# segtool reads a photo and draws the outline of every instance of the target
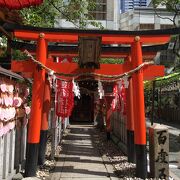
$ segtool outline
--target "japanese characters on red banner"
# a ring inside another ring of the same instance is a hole
[[[56,83],[56,88],[57,86],[56,93],[56,115],[60,117],[62,117],[62,119],[63,119],[70,116],[74,105],[74,101],[73,86],[72,82],[63,81],[59,80],[57,80]]]

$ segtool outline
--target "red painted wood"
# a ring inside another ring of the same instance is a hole
[[[36,67],[34,70],[33,83],[32,94],[32,98],[31,113],[29,124],[28,133],[28,143],[39,143],[40,138],[41,120],[42,116],[43,100],[44,95],[45,77],[45,70],[38,70]],[[38,41],[38,45],[37,52],[38,55],[37,58],[41,63],[45,64],[46,62],[46,48],[47,50],[45,39],[42,37],[40,37]]]
[[[127,119],[127,130],[132,131],[134,131],[134,114],[133,99],[133,88],[132,84],[133,86],[132,78],[130,78],[129,81],[129,85],[127,89],[126,90],[126,105],[127,109],[126,107],[127,113],[126,112]],[[131,58],[129,57],[128,56],[127,63],[131,63]]]
[[[48,80],[46,78],[45,82],[44,93],[43,104],[42,119],[41,126],[41,130],[48,130],[48,118],[51,105],[50,106],[51,102],[50,103],[51,96],[50,85]]]
[[[33,76],[33,72],[21,72],[21,75],[26,78],[32,78]]]
[[[101,58],[125,58],[131,54],[127,52],[101,52]],[[79,54],[74,52],[66,52],[68,53],[57,51],[58,52],[52,51],[48,51],[48,55],[51,56],[69,57],[79,57]],[[144,52],[143,55],[143,59],[152,59],[156,56],[156,52]],[[33,51],[28,51],[33,55],[37,54]]]
[[[16,60],[12,60],[11,65],[11,70],[14,72],[31,72],[35,69],[36,65],[36,64],[31,61],[33,60],[29,60],[25,61],[27,60],[21,61],[17,60],[16,62]]]
[[[110,118],[112,113],[112,109],[111,104],[114,98],[114,96],[105,96],[106,111],[106,131],[109,132],[111,131],[111,127]]]
[[[138,145],[146,145],[146,131],[145,114],[145,110],[144,95],[143,76],[143,69],[132,75],[133,86],[133,90],[135,98],[134,100],[133,98],[134,112],[134,121],[135,139],[135,144]],[[132,48],[132,49],[134,57],[132,60],[133,60],[133,67],[136,67],[142,64],[142,50],[140,41],[136,40],[135,41]]]
[[[72,43],[77,43],[78,41],[78,36],[83,36],[94,37],[101,36],[102,38],[102,43],[105,44],[129,44],[134,42],[135,35],[130,35],[132,34],[126,35],[107,34],[90,34],[86,33],[80,34],[82,33],[73,34],[75,33],[59,32],[43,32],[46,36],[46,40],[55,42]],[[141,35],[141,39],[140,42],[142,42],[144,44],[150,44],[154,43],[161,44],[168,42],[170,40],[170,36],[168,35]],[[28,30],[15,30],[14,34],[16,38],[27,40],[37,40],[39,35],[39,32],[36,32]]]
[[[77,74],[82,73],[93,72],[98,74],[109,75],[117,75],[122,74],[126,72],[131,70],[130,64],[126,63],[127,64],[100,64],[100,69],[80,69],[77,63],[58,63],[50,61],[47,61],[46,66],[58,73],[71,74]],[[160,77],[164,76],[164,66],[158,65],[148,65],[150,66],[146,66],[143,68],[144,74],[144,79],[142,80],[151,80],[155,78],[156,77]],[[12,61],[11,68],[12,71],[17,72],[32,72],[32,70],[36,67],[32,61]]]

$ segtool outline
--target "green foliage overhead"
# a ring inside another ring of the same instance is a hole
[[[22,10],[21,9],[21,14],[25,20],[24,24],[28,24],[33,26],[48,27],[54,27],[55,22],[60,18],[66,19],[67,21],[71,22],[78,28],[84,28],[89,24],[102,28],[101,24],[94,21],[93,21],[93,17],[88,12],[92,11],[96,8],[96,4],[94,1],[90,0],[44,0],[44,4],[43,2],[42,5],[36,7],[26,8]],[[92,20],[92,21],[88,21],[88,20]]]
[[[180,4],[180,0],[152,0],[152,2],[155,8],[156,7],[160,5],[160,4],[164,6],[166,6],[167,10],[171,12],[175,12],[178,11],[178,4]]]
[[[12,59],[17,60],[26,60],[30,58],[26,55],[26,54],[19,50],[14,50],[13,48],[12,53]]]
[[[100,61],[100,63],[107,64],[120,64],[124,63],[124,59],[120,59],[108,58],[101,58]],[[76,62],[77,63],[79,59],[80,58],[73,58],[73,62]]]
[[[162,5],[166,7],[167,11],[174,13],[174,16],[171,20],[169,17],[165,18],[162,19],[168,19],[172,21],[174,25],[174,26],[178,26],[178,24],[176,22],[176,17],[177,19],[180,14],[180,0],[152,0],[153,6],[155,9],[156,14],[158,15],[156,11],[157,7],[160,5]]]
[[[107,58],[101,58],[100,61],[100,63],[107,64],[120,64],[124,63],[124,59],[120,58],[122,59]]]
[[[25,8],[20,11],[22,16],[24,20],[24,24],[29,25],[43,27],[53,27],[54,25],[55,20],[55,16],[57,13],[53,8],[51,4],[47,1],[49,0],[45,0],[43,4],[39,6],[35,7]]]

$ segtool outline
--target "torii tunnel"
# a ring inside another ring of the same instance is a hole
[[[118,75],[134,69],[143,63],[143,58],[150,58],[154,57],[160,46],[169,42],[171,34],[178,34],[180,29],[157,30],[139,31],[120,31],[98,30],[59,29],[51,28],[40,28],[28,26],[20,26],[9,24],[4,24],[3,28],[12,33],[16,39],[24,40],[37,41],[37,46],[28,50],[36,55],[36,59],[43,64],[56,72],[65,74],[94,72],[99,74],[108,75]],[[131,75],[130,82],[127,92],[127,144],[132,144],[127,147],[129,155],[127,157],[131,159],[133,152],[131,149],[135,144],[136,166],[136,176],[142,178],[147,178],[147,166],[146,143],[146,129],[145,116],[143,80],[148,79],[153,79],[159,76],[164,76],[164,67],[159,65],[150,65]],[[47,115],[50,107],[43,107],[43,102],[50,98],[50,93],[49,86],[46,82],[46,74],[45,69],[38,69],[33,61],[12,61],[11,69],[15,72],[30,73],[34,80],[33,82],[32,97],[32,108],[28,132],[28,148],[26,161],[25,176],[34,176],[37,168],[38,147],[40,140],[40,132],[47,129]],[[71,47],[70,44],[78,44],[78,37],[102,37],[102,57],[112,57],[125,58],[126,62],[123,64],[100,64],[100,69],[80,69],[76,63],[57,63],[48,58],[49,54],[56,56],[57,55],[68,55],[74,57],[78,56],[77,47]],[[48,48],[48,42],[56,42],[64,44],[64,50],[63,48],[57,51],[55,48],[50,50],[50,45]],[[103,45],[112,45],[110,44],[129,45],[131,48],[111,47],[103,47]],[[151,48],[146,45],[151,45]]]

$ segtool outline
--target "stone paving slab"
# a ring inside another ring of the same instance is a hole
[[[62,151],[60,156],[57,161],[55,169],[51,176],[51,180],[70,180],[68,179],[74,180],[78,179],[83,180],[98,180],[111,179],[116,180],[118,179],[114,173],[114,171],[113,167],[108,159],[105,155],[101,156],[97,146],[96,147],[93,141],[95,141],[96,137],[96,132],[93,126],[89,125],[71,125],[68,134],[63,138],[62,145]]]
[[[62,178],[59,180],[80,180],[78,179],[83,180],[97,180],[95,179],[99,180],[103,180],[110,179],[106,177],[104,178],[97,178],[99,177],[93,178],[86,178],[88,177],[84,178],[78,178],[80,177],[76,178]]]

